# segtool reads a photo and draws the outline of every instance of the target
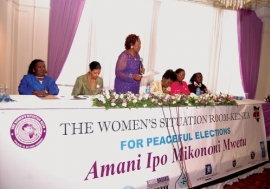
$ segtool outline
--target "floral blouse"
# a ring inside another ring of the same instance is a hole
[[[140,81],[134,80],[133,78],[133,74],[139,74],[140,66],[140,57],[138,53],[134,57],[127,52],[128,51],[123,51],[119,56],[116,64],[115,71],[115,76],[116,74],[114,88],[115,88],[115,92],[119,94],[123,94],[129,91],[135,94],[138,94],[139,92],[140,85]]]

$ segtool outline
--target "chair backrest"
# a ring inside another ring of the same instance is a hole
[[[73,88],[74,85],[64,84],[57,84],[59,89],[59,93],[58,96],[71,96],[71,95]]]

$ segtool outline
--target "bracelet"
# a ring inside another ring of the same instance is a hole
[[[45,90],[45,93],[48,94],[48,92],[49,91]]]

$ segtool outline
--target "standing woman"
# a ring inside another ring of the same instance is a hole
[[[45,63],[43,60],[39,59],[34,59],[30,64],[28,70],[28,74],[23,76],[23,77],[18,87],[18,90],[19,94],[24,95],[42,95],[42,96],[51,94],[52,95],[56,95],[59,93],[59,89],[55,82],[55,81],[52,77],[46,76],[47,72],[46,68]]]
[[[187,83],[184,81],[183,80],[185,77],[185,70],[184,70],[180,68],[179,68],[175,71],[177,79],[177,80],[171,84],[171,93],[172,95],[177,94],[182,94],[189,95],[190,93]]]
[[[115,78],[114,89],[115,87],[115,92],[119,94],[123,94],[129,91],[135,94],[139,93],[140,82],[142,77],[141,73],[144,73],[144,69],[141,65],[139,53],[141,46],[141,42],[139,36],[138,36],[134,34],[131,34],[126,37],[125,44],[125,50],[119,56],[116,64],[115,73],[116,77]]]
[[[73,96],[84,95],[96,95],[100,93],[103,88],[103,79],[100,77],[99,77],[101,70],[101,66],[99,62],[95,61],[94,61],[89,64],[89,72],[85,74],[78,77],[77,78],[71,95]]]

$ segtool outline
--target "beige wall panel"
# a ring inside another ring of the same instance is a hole
[[[6,84],[7,82],[6,78],[7,68],[6,56],[7,46],[7,16],[6,18],[7,12],[7,8],[8,2],[4,0],[0,0],[0,69],[0,83],[2,84]]]
[[[13,22],[12,32],[13,44],[12,42],[13,50],[12,57],[13,57],[11,73],[10,74],[12,81],[10,88],[10,93],[14,94],[18,94],[17,89],[20,81],[23,75],[27,73],[27,68],[33,55],[33,8],[31,7],[27,7],[15,5],[13,8],[13,17],[12,24]]]
[[[257,83],[257,88],[255,98],[257,100],[263,100],[265,96],[270,94],[270,8],[268,7],[263,7],[255,11],[258,17],[260,17],[263,22],[262,42],[261,51],[260,62],[259,75]]]
[[[5,83],[9,87],[8,92],[11,94],[18,94],[18,86],[21,79],[26,72],[31,61],[36,58],[47,60],[48,36],[49,20],[50,0],[0,0],[0,39],[4,37],[3,44],[1,41],[0,50],[0,66],[4,69],[0,69],[0,83]]]
[[[44,40],[44,39],[48,39],[49,18],[49,8],[43,8],[38,7],[35,11],[34,24],[33,44],[33,59],[42,59],[46,61],[47,63],[48,45],[48,40]]]

